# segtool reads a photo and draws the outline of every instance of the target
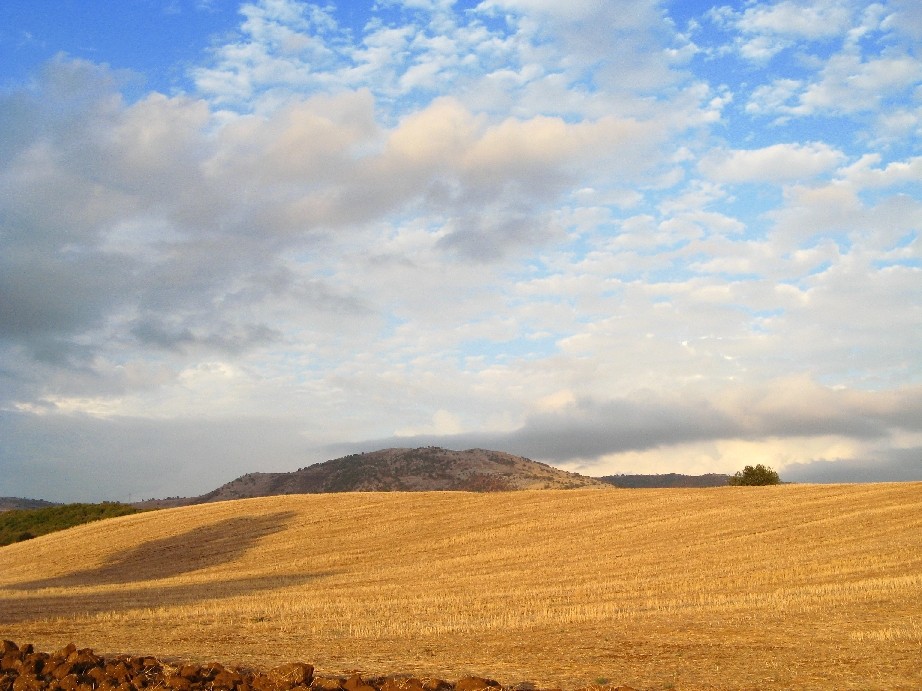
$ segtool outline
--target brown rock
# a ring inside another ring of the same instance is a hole
[[[442,679],[434,678],[424,679],[423,686],[424,691],[446,691],[453,688],[451,683]]]
[[[235,689],[242,683],[244,679],[243,675],[238,672],[225,669],[222,669],[216,673],[212,679],[212,687],[215,689],[221,689],[227,691]]]
[[[375,687],[365,682],[359,674],[354,674],[342,683],[342,688],[346,691],[376,691]]]
[[[337,678],[328,678],[320,677],[318,678],[313,678],[310,684],[311,691],[340,691],[343,687],[340,680]]]
[[[98,686],[109,680],[108,674],[105,668],[101,667],[93,667],[84,674],[84,681],[89,680],[93,682],[95,686]]]
[[[18,653],[19,649],[17,645],[12,641],[7,640],[3,640],[0,646],[0,656],[2,656],[12,652]]]
[[[106,671],[110,678],[114,679],[120,684],[129,680],[133,675],[128,663],[124,660],[118,660],[116,661],[110,661],[106,666]]]
[[[500,687],[500,684],[494,680],[473,676],[467,676],[459,680],[455,686],[455,691],[478,691],[493,687]]]
[[[71,642],[66,646],[58,651],[54,653],[53,657],[58,658],[65,660],[73,653],[77,651],[77,648],[75,644]]]
[[[16,652],[7,652],[0,660],[0,671],[7,672],[14,672],[18,673],[22,666],[22,661],[19,652],[15,651]]]
[[[167,688],[173,689],[177,691],[191,691],[193,684],[189,679],[179,674],[169,674],[164,677],[163,681]]]
[[[202,673],[202,667],[196,664],[188,663],[181,666],[177,671],[177,675],[191,681],[198,681]]]
[[[261,674],[254,677],[251,684],[253,691],[278,691],[280,684],[266,675]]]
[[[70,673],[59,680],[58,683],[59,687],[64,691],[74,691],[79,685],[80,681],[76,674]]]
[[[60,680],[69,675],[74,673],[74,664],[64,661],[62,661],[49,670],[46,669],[46,675],[58,680]]]
[[[204,682],[210,682],[219,674],[226,671],[223,665],[217,662],[212,662],[205,665],[202,665],[200,673],[200,679]]]
[[[49,656],[41,653],[32,653],[25,655],[22,659],[22,665],[20,669],[20,675],[29,674],[37,676],[41,674],[46,662]]]
[[[127,657],[120,658],[119,663],[123,665],[129,672],[129,674],[133,676],[139,674],[144,670],[143,659],[136,657]]]
[[[281,665],[270,670],[269,675],[270,679],[288,685],[287,689],[296,686],[308,686],[312,685],[314,667],[308,664],[300,662],[293,662]]]
[[[92,650],[87,648],[87,649],[76,650],[66,657],[66,662],[73,664],[75,672],[82,675],[92,668],[100,666],[103,662],[102,658],[94,654]]]
[[[423,691],[423,682],[416,678],[387,678],[381,686],[381,691]]]

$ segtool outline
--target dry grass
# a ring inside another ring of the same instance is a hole
[[[446,493],[345,494],[275,497],[168,510],[109,520],[0,549],[0,636],[53,648],[70,641],[107,653],[128,652],[260,666],[301,658],[328,672],[413,673],[456,678],[468,672],[491,676],[509,684],[524,680],[573,687],[604,678],[642,688],[922,688],[922,483],[712,489],[544,491],[488,494]]]

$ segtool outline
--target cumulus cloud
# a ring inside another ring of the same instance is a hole
[[[744,150],[713,152],[702,159],[700,165],[702,172],[710,178],[720,182],[738,183],[753,182],[770,182],[777,183],[802,179],[808,179],[834,169],[845,161],[844,154],[821,142],[812,142],[805,144],[777,144],[755,150]]]
[[[135,487],[138,495],[201,492],[231,452],[233,471],[289,469],[360,448],[431,443],[499,448],[595,472],[733,470],[742,452],[789,465],[814,462],[805,478],[866,461],[888,476],[889,449],[917,448],[919,401],[920,160],[910,138],[920,120],[909,94],[919,80],[918,63],[894,17],[913,17],[906,3],[874,9],[839,3],[778,3],[719,9],[706,16],[658,4],[495,0],[462,9],[451,2],[392,2],[350,23],[336,6],[277,0],[243,3],[236,31],[215,38],[184,93],[137,92],[115,68],[59,54],[33,80],[0,93],[0,408],[5,441],[0,477],[17,477],[15,493],[55,497],[22,474],[29,463],[50,479],[56,459],[68,458],[75,474],[90,472],[94,447],[107,473],[168,467]]]
[[[840,35],[850,26],[851,10],[846,3],[832,1],[814,2],[800,2],[785,0],[778,3],[749,7],[736,18],[737,25],[743,32],[751,34],[765,33],[794,36],[815,39]]]

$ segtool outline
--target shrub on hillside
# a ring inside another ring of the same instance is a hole
[[[781,483],[779,474],[771,468],[758,463],[756,466],[747,465],[742,471],[739,471],[729,478],[728,484],[732,486],[753,486],[776,485]]]
[[[104,502],[99,504],[71,504],[35,509],[10,510],[0,513],[0,547],[92,521],[135,513],[140,510],[132,506],[114,502]]]

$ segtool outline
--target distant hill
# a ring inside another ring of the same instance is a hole
[[[43,500],[12,497],[0,497],[0,511],[35,509],[48,507],[57,505],[55,503]]]
[[[623,488],[698,488],[724,486],[728,484],[729,476],[724,474],[686,475],[674,473],[649,475],[635,474],[625,474],[605,476],[598,479],[606,483]]]
[[[199,503],[275,495],[367,491],[422,491],[445,490],[468,491],[497,491],[527,489],[560,489],[608,486],[600,480],[561,470],[543,463],[501,452],[478,449],[455,451],[433,446],[414,449],[396,448],[346,456],[285,473],[248,473],[188,503]]]

